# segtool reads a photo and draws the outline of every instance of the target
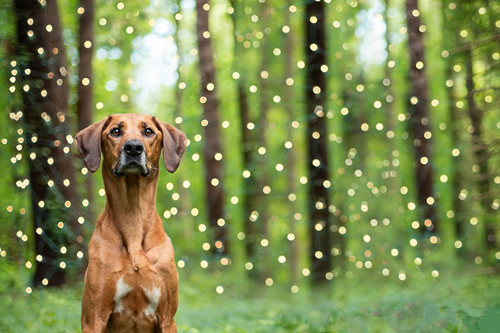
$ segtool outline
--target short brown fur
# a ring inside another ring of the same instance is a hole
[[[97,219],[95,229],[89,244],[89,264],[86,272],[82,302],[82,312],[81,323],[83,332],[177,332],[174,317],[178,304],[178,279],[172,243],[163,228],[162,222],[155,208],[155,203],[161,151],[163,149],[164,165],[169,172],[175,172],[186,147],[186,137],[181,131],[150,116],[135,114],[119,114],[113,115],[82,130],[76,135],[75,144],[88,170],[94,173],[99,167],[102,153],[102,174],[106,195],[106,204],[104,210]],[[142,143],[146,159],[145,169],[147,173],[140,173],[134,168],[125,168],[122,174],[116,172],[126,144],[133,141]],[[120,279],[129,289],[121,299],[117,300],[117,285]],[[159,291],[159,298],[156,306],[151,307],[151,297],[147,294],[153,290]],[[116,128],[120,128],[120,136],[114,136],[111,132]],[[154,134],[150,137],[144,133],[146,128],[151,129]]]

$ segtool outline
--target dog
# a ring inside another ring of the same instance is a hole
[[[178,306],[178,278],[172,242],[163,229],[162,221],[155,208],[160,158],[162,148],[164,166],[171,174],[177,169],[186,147],[187,140],[184,133],[170,125],[160,121],[154,116],[135,114],[114,114],[78,132],[75,138],[75,145],[87,169],[93,174],[100,166],[102,154],[102,174],[106,197],[105,208],[98,218],[89,245],[89,261],[85,274],[81,318],[82,332],[169,332],[178,332],[174,317]]]

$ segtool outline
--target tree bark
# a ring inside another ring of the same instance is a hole
[[[456,241],[465,242],[466,236],[466,219],[467,205],[460,198],[460,193],[464,187],[466,178],[462,170],[463,162],[462,153],[457,156],[453,156],[452,161],[453,167],[451,173],[451,181],[453,197],[453,203],[452,201],[454,215],[453,220],[454,231]],[[462,121],[462,115],[456,105],[456,95],[455,84],[446,86],[449,120],[448,127],[450,131],[451,139],[454,148],[458,148],[461,152],[464,145],[464,141],[461,134],[465,129],[461,127]],[[456,29],[458,21],[454,22],[453,18],[457,15],[451,12],[447,7],[446,3],[442,2],[442,21],[450,23],[443,29],[444,37],[442,42],[444,50],[448,50],[457,45]],[[454,56],[450,53],[446,60],[447,69],[446,74],[446,79],[456,82],[456,78],[453,73]],[[457,255],[464,257],[467,253],[464,244],[456,249]]]
[[[410,61],[410,80],[412,97],[417,98],[410,106],[410,124],[413,141],[415,157],[415,181],[417,193],[418,208],[423,219],[420,224],[420,229],[423,233],[428,232],[436,233],[438,230],[438,224],[434,192],[433,174],[431,150],[432,143],[430,136],[426,133],[431,133],[430,128],[430,124],[428,94],[428,83],[426,75],[424,56],[425,48],[423,41],[423,35],[419,29],[421,25],[420,15],[418,10],[418,0],[406,0],[406,14],[408,30],[408,38]]]
[[[287,140],[293,144],[287,151],[286,159],[287,171],[287,194],[296,194],[297,189],[296,182],[297,182],[296,171],[297,156],[296,149],[293,145],[294,140],[293,135],[292,123],[295,119],[295,105],[292,101],[293,97],[293,88],[287,84],[284,84],[283,99],[284,107],[288,115]],[[297,206],[294,199],[289,204],[289,232],[295,237],[289,242],[290,282],[291,285],[297,285],[299,280],[298,259],[298,239],[295,216]],[[293,66],[292,62],[293,44],[293,33],[290,31],[284,35],[284,53],[286,56],[284,60],[284,67],[285,65],[284,76],[285,80],[293,77]],[[291,1],[287,0],[287,5],[284,11],[285,19],[285,25],[291,27],[290,13],[288,9],[291,5]]]
[[[201,78],[201,98],[207,100],[203,104],[203,116],[207,123],[205,127],[205,136],[204,161],[206,172],[205,178],[208,215],[209,224],[214,234],[216,253],[226,255],[229,253],[229,242],[225,225],[222,179],[222,163],[215,158],[216,153],[222,153],[220,134],[220,130],[218,108],[218,99],[215,86],[215,68],[213,62],[213,55],[211,41],[209,34],[209,11],[210,5],[208,0],[196,0],[197,26],[196,24],[199,56],[199,63]]]
[[[454,159],[452,175],[453,200],[454,222],[454,228],[456,239],[463,242],[466,236],[465,231],[466,222],[464,215],[465,212],[463,208],[464,205],[459,195],[463,186],[463,175],[460,169],[462,161],[461,156],[457,156],[452,159]],[[459,133],[460,132],[459,125],[460,119],[459,112],[455,105],[455,101],[453,87],[447,87],[450,123],[449,126],[451,133],[452,142],[454,143],[455,147],[460,146],[461,139]],[[450,61],[447,72],[448,78],[452,78],[451,62]],[[458,249],[458,254],[464,254],[463,247]]]
[[[386,85],[384,81],[386,88],[386,96],[390,96],[394,99],[393,78],[393,73],[389,63],[392,59],[390,49],[391,42],[390,33],[390,24],[388,14],[390,4],[390,0],[385,0],[384,18],[386,27],[385,35],[387,56],[385,68],[385,77],[388,81]],[[388,168],[389,173],[388,176],[388,181],[390,189],[388,193],[399,196],[399,189],[400,187],[396,179],[392,174],[394,167],[392,163],[393,159],[394,145],[394,138],[388,138],[389,142],[387,153],[387,157],[390,164]],[[394,100],[390,100],[386,99],[385,110],[386,120],[385,124],[386,128],[386,133],[390,132],[394,133],[395,128],[394,121]]]
[[[69,135],[68,98],[67,67],[61,27],[56,0],[47,0],[43,5],[37,0],[15,0],[19,54],[27,60],[20,60],[21,84],[22,82],[26,141],[28,147],[33,222],[35,241],[35,253],[38,257],[33,282],[35,286],[42,284],[50,286],[59,286],[65,283],[65,265],[61,256],[61,247],[75,241],[68,236],[76,237],[78,243],[82,243],[81,227],[77,220],[80,215],[79,198],[75,188],[76,184],[70,151]],[[68,224],[74,234],[68,233],[68,227],[59,223]]]
[[[305,45],[306,63],[305,69],[306,75],[305,93],[306,97],[306,107],[305,112],[307,123],[306,135],[308,156],[308,196],[307,203],[309,214],[310,252],[312,282],[317,283],[326,281],[325,275],[330,271],[332,262],[331,257],[331,228],[330,215],[328,209],[330,204],[328,192],[323,183],[329,179],[329,163],[327,147],[327,139],[326,118],[324,114],[326,86],[326,75],[319,68],[326,63],[325,20],[324,2],[308,1],[305,9],[304,23],[306,27],[306,41]]]
[[[247,260],[255,266],[257,259],[257,249],[259,242],[259,234],[255,219],[253,216],[254,206],[253,199],[256,193],[256,185],[257,183],[253,172],[254,170],[252,162],[253,135],[247,126],[250,122],[249,111],[249,107],[247,99],[247,95],[243,84],[240,80],[238,83],[238,104],[241,124],[242,142],[242,155],[244,169],[250,172],[249,176],[245,178],[244,185],[244,191],[242,199],[244,214],[245,249]],[[253,270],[251,270],[251,276],[254,277]]]
[[[268,114],[269,110],[269,96],[268,91],[269,89],[267,79],[261,75],[264,71],[268,71],[269,61],[269,38],[265,36],[262,40],[261,45],[261,49],[259,75],[259,111],[257,123],[257,137],[259,148],[262,147],[266,149],[266,153],[257,157],[255,168],[258,181],[258,186],[255,195],[255,208],[258,213],[258,220],[260,227],[262,239],[270,240],[269,227],[269,218],[268,195],[263,192],[264,187],[269,185],[267,142]],[[261,257],[259,265],[261,278],[264,280],[269,277],[271,272],[270,253],[269,249],[271,245],[261,248]],[[262,30],[265,31],[269,22],[270,8],[266,2],[261,5],[260,22],[262,22]]]
[[[174,15],[175,28],[174,39],[177,49],[177,53],[179,58],[179,62],[176,70],[177,76],[177,81],[175,95],[174,118],[182,118],[182,104],[183,90],[178,86],[183,81],[182,74],[179,68],[182,66],[183,54],[181,47],[181,40],[179,36],[180,26],[180,20],[175,19],[176,14],[181,14],[182,9],[181,4],[181,0],[176,0],[176,4],[179,10]],[[189,207],[191,207],[191,198],[187,189],[183,186],[184,172],[183,170],[176,170],[179,174],[177,185],[181,200],[179,202],[179,217],[184,218],[188,213]],[[191,237],[193,228],[184,228],[184,237]],[[176,125],[180,129],[182,129],[180,125]]]
[[[385,0],[384,17],[386,28],[385,35],[386,45],[387,59],[385,69],[385,76],[389,81],[386,87],[386,92],[387,96],[394,96],[394,91],[392,87],[393,75],[391,68],[389,66],[389,62],[391,58],[390,47],[391,44],[390,31],[388,12],[390,4],[389,0]],[[387,131],[394,131],[394,106],[393,102],[387,102],[385,107],[386,111],[386,125]],[[394,140],[390,139],[390,149],[389,160],[392,160],[393,142]]]
[[[260,217],[255,213],[258,206],[257,202],[259,183],[257,179],[254,153],[256,149],[256,138],[252,129],[248,126],[251,122],[250,109],[247,92],[245,88],[245,82],[246,76],[242,67],[237,60],[234,65],[239,71],[240,77],[237,82],[238,100],[238,106],[240,119],[240,123],[243,169],[249,172],[244,181],[244,190],[242,196],[242,202],[244,218],[245,248],[246,257],[248,262],[252,263],[253,268],[248,271],[250,277],[257,280],[261,277],[259,273],[259,246],[262,235],[259,229],[258,225]],[[231,0],[231,4],[234,8],[234,12],[231,16],[234,30],[234,59],[244,58],[243,50],[237,38],[238,30],[237,24],[238,20],[238,16],[242,12],[236,1]]]
[[[79,97],[77,105],[78,125],[78,130],[81,130],[88,126],[92,123],[93,109],[93,75],[92,64],[94,45],[94,0],[80,0],[79,9],[83,11],[79,16],[79,42],[78,46],[79,56],[78,79],[79,77],[78,88],[78,97]]]
[[[94,45],[94,0],[80,0],[78,12],[79,16],[79,39],[78,44],[79,58],[78,77],[79,79],[77,89],[78,94],[77,113],[78,130],[82,130],[92,123],[93,113],[93,73],[92,64]],[[94,202],[94,183],[93,178],[88,173],[85,178],[86,190],[86,197],[90,203],[89,207],[95,207]],[[95,221],[96,212],[90,208],[87,217],[88,221]]]
[[[474,85],[473,59],[472,50],[470,49],[465,53],[466,81],[466,85],[467,93],[466,97],[468,105],[468,114],[471,121],[472,129],[472,147],[476,162],[479,168],[479,174],[476,179],[476,182],[485,219],[485,244],[488,249],[496,249],[495,223],[491,219],[492,214],[490,192],[490,175],[488,163],[489,158],[489,154],[483,137],[482,130],[483,113],[479,108],[475,101],[474,97],[475,83]]]

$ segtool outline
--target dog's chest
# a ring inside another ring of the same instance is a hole
[[[128,318],[135,321],[141,321],[156,322],[156,313],[161,300],[165,293],[158,278],[139,273],[128,274],[121,276],[116,283],[113,301],[114,305],[113,314],[116,317],[120,317],[124,320]]]

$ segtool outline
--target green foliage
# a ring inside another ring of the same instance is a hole
[[[343,245],[334,243],[335,263],[326,289],[312,289],[309,285],[309,242],[306,173],[308,162],[305,140],[303,3],[283,0],[249,1],[211,0],[210,31],[213,42],[220,110],[224,170],[221,182],[225,192],[226,219],[231,245],[231,257],[227,265],[212,257],[206,246],[214,247],[209,229],[205,231],[207,210],[204,191],[202,105],[200,101],[200,75],[197,62],[196,21],[193,1],[125,1],[97,0],[96,5],[96,30],[94,68],[94,101],[96,122],[111,113],[136,112],[153,114],[185,131],[191,141],[178,171],[172,176],[162,169],[156,207],[174,244],[181,275],[181,302],[177,318],[180,332],[351,332],[422,331],[468,332],[495,324],[499,301],[497,273],[489,267],[498,265],[500,252],[484,250],[484,221],[488,215],[496,219],[497,237],[500,184],[499,89],[498,15],[500,8],[495,1],[420,1],[426,51],[425,68],[428,74],[436,197],[441,227],[437,244],[411,227],[419,218],[415,192],[413,145],[408,129],[409,71],[404,2],[391,0],[387,11],[383,11],[384,1],[327,1],[328,64],[328,101],[324,109],[328,121],[332,206],[327,208],[341,224]],[[17,113],[21,111],[19,73],[14,74],[15,21],[10,3],[0,4],[0,80],[0,171],[0,278],[1,314],[0,330],[13,333],[22,329],[33,332],[58,332],[79,331],[80,288],[25,293],[36,263],[31,218],[25,136]],[[253,134],[263,130],[267,137],[264,156],[254,146],[254,164],[249,167],[257,175],[267,175],[271,193],[265,197],[270,213],[268,246],[259,258],[269,266],[265,279],[256,284],[248,282],[244,250],[242,197],[245,192],[237,86],[241,83],[248,95],[251,121],[256,125]],[[490,193],[479,193],[475,183],[478,177],[467,107],[463,50],[471,49],[475,83],[475,99],[483,114],[484,138],[490,153]],[[76,0],[58,0],[71,76],[71,115],[74,119],[78,62]],[[388,31],[387,59],[383,63],[361,61],[360,53],[374,51],[361,34],[372,29],[365,20],[369,11]],[[142,82],[149,73],[144,66],[158,51],[177,53],[169,61],[172,83],[149,87]],[[75,280],[81,280],[74,238],[53,226],[61,245],[69,250],[63,257]],[[94,177],[98,194],[90,205],[98,213],[104,205],[103,186],[99,171]],[[296,154],[293,196],[288,191],[290,166],[286,164],[290,150]],[[263,100],[270,105],[265,129],[258,122]],[[149,37],[167,44],[167,49],[145,48]],[[291,237],[299,249],[296,268],[291,266]],[[458,220],[466,221],[464,238],[458,240],[455,229]],[[292,40],[291,54],[284,54],[284,40],[287,32]],[[88,242],[95,221],[86,221],[84,242]],[[489,195],[491,210],[480,206],[482,195]],[[291,61],[291,84],[286,75],[285,61]],[[299,294],[291,294],[287,286],[293,283]],[[84,193],[83,178],[80,174],[78,191]],[[300,278],[291,283],[292,268]],[[216,286],[224,286],[224,294],[216,294]],[[294,149],[285,148],[285,141],[290,140]],[[453,184],[462,181],[458,192]],[[456,207],[454,198],[459,197],[460,207]],[[292,96],[285,96],[286,84]],[[236,19],[234,31],[230,14]],[[290,237],[292,223],[296,233]],[[262,14],[269,8],[269,18]]]
[[[216,333],[229,332],[386,332],[395,330],[407,332],[493,332],[492,328],[499,324],[498,313],[500,306],[499,296],[500,284],[497,278],[448,270],[440,279],[422,278],[403,283],[392,280],[374,280],[372,284],[365,284],[365,278],[337,279],[333,288],[311,288],[306,286],[294,295],[284,285],[275,285],[264,289],[251,283],[238,281],[234,275],[219,276],[195,269],[180,271],[180,306],[176,316],[179,332],[212,332]],[[21,330],[29,332],[79,332],[81,284],[76,287],[54,290],[34,290],[32,294],[11,290],[0,292],[3,301],[0,305],[0,310],[4,315],[0,317],[0,326],[3,332],[17,332]],[[224,293],[218,294],[215,290],[218,285],[224,285]]]
[[[80,306],[81,288],[70,289],[68,288],[55,291],[45,290],[35,290],[31,296],[24,293],[6,293],[2,292],[2,304],[0,305],[3,315],[0,320],[0,326],[3,332],[16,332],[20,331],[31,332],[80,332],[80,326],[79,318],[80,314]]]

